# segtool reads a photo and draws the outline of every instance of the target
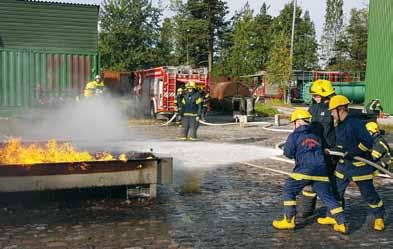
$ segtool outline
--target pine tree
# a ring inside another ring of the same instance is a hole
[[[157,45],[159,37],[159,18],[161,14],[159,10],[151,5],[151,1],[145,0],[104,0],[103,7],[100,16],[100,23],[101,29],[99,45],[99,51],[101,55],[101,62],[103,67],[108,69],[132,71],[140,67],[147,67],[155,65],[155,48]]]
[[[325,20],[323,34],[321,41],[321,58],[324,67],[329,67],[327,66],[336,64],[337,57],[343,56],[337,53],[336,48],[337,50],[337,43],[340,35],[342,31],[344,22],[343,19],[343,0],[327,0],[327,4],[325,16]]]
[[[289,86],[289,83],[292,78],[292,70],[290,58],[290,41],[288,35],[282,33],[276,35],[273,43],[273,47],[271,48],[269,60],[267,66],[268,76],[268,80],[269,84],[276,84],[280,86],[284,91],[284,100],[286,100],[286,97]]]
[[[337,63],[343,64],[343,69],[350,71],[366,71],[367,52],[368,30],[368,9],[362,9],[358,10],[353,8],[351,11],[351,16],[348,24],[345,28],[345,30],[337,45],[337,50],[342,54],[344,58]]]
[[[264,2],[261,7],[259,14],[255,17],[256,32],[259,34],[256,45],[259,51],[258,62],[260,70],[261,69],[265,69],[269,56],[269,50],[271,46],[272,40],[272,36],[271,27],[273,20],[272,16],[268,15],[268,11],[270,7]]]
[[[220,50],[220,40],[227,30],[228,22],[224,20],[228,10],[226,2],[221,0],[188,0],[185,4],[178,0],[172,0],[172,8],[176,13],[175,18],[174,16],[176,33],[176,53],[177,61],[181,64],[187,64],[187,53],[188,55],[188,64],[195,66],[208,66],[211,71],[214,61],[214,56],[215,52]]]
[[[308,11],[307,10],[302,17],[302,10],[298,5],[296,9],[295,22],[294,52],[293,57],[293,68],[299,70],[310,70],[314,68],[317,64],[318,57],[317,54],[317,47],[318,47],[316,39],[315,28],[313,23],[310,18]],[[293,13],[293,4],[286,4],[277,17],[273,21],[272,27],[273,33],[286,35],[288,38],[291,36]]]
[[[260,70],[260,64],[258,61],[259,55],[259,51],[257,47],[258,41],[260,35],[257,31],[253,14],[253,12],[247,3],[242,10],[236,14],[233,26],[234,27],[233,36],[233,45],[229,51],[229,56],[227,66],[228,67],[227,71],[231,77],[235,77],[236,78],[243,75],[252,74]]]
[[[160,38],[156,51],[156,59],[157,65],[171,65],[175,64],[174,56],[174,41],[173,36],[174,38],[173,24],[171,19],[169,18],[165,18],[162,24],[162,26],[160,32]]]

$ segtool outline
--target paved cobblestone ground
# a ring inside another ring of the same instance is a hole
[[[273,219],[281,215],[281,193],[285,177],[238,163],[234,163],[216,167],[192,169],[179,167],[175,169],[174,184],[168,187],[160,187],[157,200],[150,202],[143,199],[136,199],[127,204],[124,199],[124,189],[118,188],[114,189],[56,192],[27,195],[0,196],[0,248],[6,249],[29,248],[81,248],[85,249],[124,248],[295,248],[393,248],[393,211],[393,181],[377,179],[378,190],[387,208],[386,229],[383,233],[373,231],[368,208],[361,198],[356,188],[349,188],[347,195],[347,212],[351,231],[350,235],[341,235],[333,232],[330,226],[321,226],[315,223],[316,216],[305,220],[297,219],[298,227],[295,231],[276,231],[270,225]],[[205,141],[231,143],[251,144],[261,146],[270,146],[284,139],[286,135],[262,131],[257,127],[246,128],[232,127],[201,127],[200,138]],[[174,127],[140,126],[132,128],[131,133],[137,139],[144,138],[166,140],[173,139],[179,130]],[[256,164],[283,170],[290,171],[292,165],[267,159],[254,161]],[[323,214],[323,209],[318,210]]]

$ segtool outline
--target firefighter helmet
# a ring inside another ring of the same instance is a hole
[[[291,116],[291,122],[295,122],[297,120],[304,120],[308,122],[310,122],[312,117],[310,113],[306,110],[300,109],[298,109],[294,111]]]
[[[311,87],[310,89],[310,93],[314,95],[319,95],[323,97],[327,97],[335,93],[335,91],[333,87],[331,82],[327,80],[317,80],[313,82]]]
[[[193,89],[196,89],[196,83],[194,81],[190,81],[186,84],[186,88],[191,89],[189,88]]]
[[[378,124],[375,122],[368,122],[366,125],[366,129],[372,134],[374,134],[378,132],[379,130]]]
[[[350,102],[347,97],[346,97],[343,95],[337,95],[333,97],[332,97],[329,103],[329,110],[332,110],[337,108],[341,106],[345,106],[349,104]]]

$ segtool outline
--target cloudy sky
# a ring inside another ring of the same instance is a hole
[[[237,10],[238,10],[248,2],[253,9],[258,12],[263,2],[266,2],[270,7],[270,14],[274,16],[278,15],[279,11],[283,8],[285,4],[291,2],[291,0],[227,0],[231,15]],[[326,4],[326,0],[297,0],[299,5],[305,10],[309,10],[313,21],[316,27],[318,37],[321,35],[323,27],[324,17]],[[355,8],[362,8],[368,5],[368,0],[344,0],[344,7],[345,17],[347,21],[349,17],[349,13],[350,9]],[[81,3],[96,4],[100,4],[103,0],[41,0],[43,1],[60,2]],[[170,0],[153,0],[153,3],[157,5],[160,1],[162,7],[166,7]],[[172,14],[167,10],[163,12],[165,16],[169,16]]]

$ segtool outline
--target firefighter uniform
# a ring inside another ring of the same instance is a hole
[[[334,121],[329,110],[328,104],[326,100],[330,98],[330,96],[334,95],[335,91],[330,81],[324,80],[314,81],[310,89],[310,93],[313,95],[318,95],[322,97],[321,103],[316,103],[313,99],[313,102],[310,106],[309,111],[312,116],[311,123],[313,131],[321,139],[323,148],[332,148],[335,144]],[[301,217],[306,217],[312,215],[315,209],[316,203],[316,194],[310,187],[306,187],[299,197],[299,211],[298,215]],[[325,161],[328,171],[328,175],[331,183],[334,196],[338,199],[336,187],[336,181],[334,175],[335,166],[336,164],[329,155],[325,155]]]
[[[84,97],[88,97],[95,96],[102,94],[104,90],[105,85],[103,81],[101,80],[101,76],[97,75],[95,78],[95,81],[91,81],[86,84],[84,91]]]
[[[189,82],[186,86],[187,92],[183,96],[181,103],[182,103],[182,111],[183,115],[182,117],[183,133],[181,139],[182,140],[188,139],[192,140],[197,138],[197,129],[198,121],[201,116],[202,106],[202,98],[200,98],[200,94],[196,91],[196,86],[195,82]]]
[[[373,184],[373,178],[377,172],[374,168],[362,162],[354,160],[353,157],[358,156],[372,161],[372,159],[370,151],[373,145],[373,139],[366,129],[364,122],[359,119],[350,116],[346,116],[343,121],[339,118],[335,131],[336,135],[336,146],[334,150],[340,151],[345,153],[344,158],[340,159],[336,168],[335,175],[337,178],[337,189],[340,199],[344,201],[344,194],[347,187],[351,181],[355,182],[359,189],[362,196],[367,202],[372,211],[372,213],[375,218],[374,229],[379,231],[384,229],[383,219],[384,215],[384,205],[376,191]],[[347,108],[349,101],[345,96],[337,95],[330,100],[329,107],[331,111],[336,109],[337,113],[338,113],[340,107]]]
[[[312,185],[317,194],[327,207],[331,216],[333,216],[338,224],[344,228],[340,232],[346,233],[344,210],[333,196],[329,182],[328,173],[325,162],[323,149],[321,141],[313,132],[309,125],[302,125],[294,130],[289,136],[285,144],[284,151],[284,155],[291,159],[295,159],[295,167],[290,177],[285,184],[283,196],[284,212],[284,220],[274,220],[272,226],[278,229],[293,229],[295,226],[296,204],[296,197],[306,185]],[[309,112],[304,110],[297,110],[292,114],[291,121],[294,122],[299,119],[310,120],[311,116]]]
[[[178,88],[177,90],[177,94],[175,100],[175,111],[177,114],[176,122],[179,123],[181,122],[183,114],[182,104],[182,100],[184,95],[183,93],[183,89],[182,88]]]
[[[378,124],[374,122],[370,122],[366,124],[367,131],[368,130],[370,134],[371,135],[372,135],[374,140],[373,145],[371,152],[372,158],[373,156],[374,161],[381,165],[386,169],[390,171],[393,171],[393,169],[391,157],[390,148],[388,144],[380,133],[379,131]]]
[[[200,97],[201,97],[203,101],[202,108],[202,112],[201,119],[204,120],[205,120],[207,111],[208,109],[209,98],[210,99],[209,93],[208,93],[202,88],[201,87],[200,93]]]

